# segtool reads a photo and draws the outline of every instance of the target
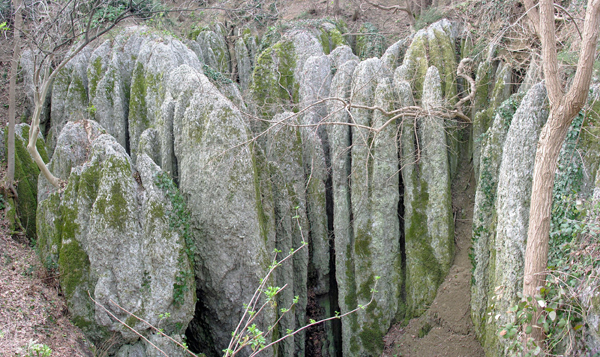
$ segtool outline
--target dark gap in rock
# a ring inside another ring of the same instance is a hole
[[[130,141],[129,124],[128,115],[126,115],[126,118],[124,122],[125,126],[125,149],[127,154],[131,156]]]
[[[126,153],[131,157],[130,143],[129,120],[129,116],[130,94],[130,89],[128,85],[124,84],[125,87],[123,91],[125,95],[125,100],[126,104],[124,107],[124,117],[125,143],[125,147]]]
[[[174,118],[169,121],[169,130],[171,138],[168,145],[170,145],[172,168],[171,176],[175,184],[179,187],[179,179],[178,162],[177,157],[175,154],[175,149],[174,144],[175,146],[174,133]]]
[[[319,134],[323,147],[327,173],[325,185],[326,193],[325,197],[326,201],[327,227],[327,233],[329,245],[329,292],[328,301],[329,311],[327,312],[331,317],[336,311],[340,311],[338,300],[339,296],[336,275],[335,245],[334,222],[334,203],[331,153],[328,135],[324,127],[320,127]],[[336,357],[342,357],[341,332],[341,320],[332,320],[330,323],[333,339],[334,340],[329,342],[333,344]]]
[[[404,189],[404,185],[402,173],[402,155],[401,148],[398,151],[398,164],[399,186],[398,190],[399,194],[398,208],[397,212],[399,220],[399,241],[401,260],[401,296],[402,302],[406,302],[406,253],[405,230],[405,222]],[[400,139],[398,142],[400,148]]]
[[[348,139],[349,146],[346,155],[346,161],[347,163],[345,176],[347,181],[347,197],[349,216],[350,227],[348,227],[349,241],[348,243],[349,247],[354,247],[354,234],[353,225],[354,217],[352,203],[352,181],[351,177],[352,169],[352,157],[353,135],[353,130],[349,125],[347,131],[348,129],[349,141]],[[354,295],[356,294],[356,285],[355,280],[349,281],[350,286],[350,293]],[[354,264],[347,268],[352,271],[347,272],[354,280],[355,274]],[[345,259],[353,259],[353,248],[350,248],[349,254],[352,254]],[[340,346],[343,346],[343,337],[340,333]],[[338,357],[342,357],[342,351],[340,348]],[[346,322],[352,324],[351,319],[347,319]],[[340,324],[342,325],[345,323],[340,320]]]
[[[209,313],[208,308],[204,305],[203,301],[205,301],[204,294],[197,288],[197,300],[195,308],[194,316],[190,322],[185,332],[185,336],[190,351],[197,354],[202,353],[208,357],[220,357],[220,354],[217,353],[215,349],[215,345],[210,332],[210,325],[205,317]]]
[[[317,320],[332,316],[339,310],[338,297],[338,291],[335,267],[335,253],[334,222],[333,181],[331,171],[331,165],[330,148],[327,131],[324,127],[320,127],[317,133],[320,139],[324,155],[327,175],[325,181],[325,198],[327,221],[327,235],[329,243],[329,273],[327,277],[328,283],[328,292],[319,294],[315,291],[319,281],[319,275],[312,264],[313,258],[312,245],[309,244],[309,255],[308,298],[306,314],[307,318]],[[321,357],[320,356],[341,357],[342,348],[341,343],[341,323],[338,319],[312,327],[307,330],[305,342],[305,351],[307,356]],[[333,350],[335,354],[331,356],[327,352]],[[313,239],[309,231],[309,240]]]
[[[527,73],[527,69],[526,67],[522,67],[520,68],[514,68],[512,69],[511,80],[511,89],[510,93],[511,95],[517,93],[521,84],[522,84]]]
[[[45,103],[45,109],[41,111],[46,113],[45,118],[43,117],[40,119],[43,121],[40,125],[40,129],[42,133],[44,139],[46,143],[46,145],[49,145],[47,141],[51,126],[51,115],[50,117],[51,109],[51,100],[46,100]],[[29,117],[29,114],[27,114],[27,117]],[[17,120],[15,120],[16,124]],[[14,118],[17,119],[19,118]]]

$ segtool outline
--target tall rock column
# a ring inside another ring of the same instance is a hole
[[[406,290],[408,307],[411,315],[417,315],[423,312],[425,307],[433,301],[438,287],[448,270],[453,258],[454,238],[450,189],[450,174],[443,118],[427,116],[409,122],[403,126],[402,155],[402,170],[404,186],[406,263]],[[425,109],[434,109],[442,106],[441,81],[436,67],[429,67],[423,85],[422,103]]]
[[[498,176],[497,197],[495,207],[497,214],[497,221],[495,241],[490,243],[490,274],[494,275],[489,281],[491,293],[497,295],[492,312],[492,316],[505,311],[517,300],[517,292],[522,290],[522,279],[528,224],[532,179],[536,149],[540,131],[548,116],[548,107],[545,86],[541,82],[530,89],[523,99],[513,118],[505,140]],[[486,325],[486,336],[495,338],[486,339],[486,347],[495,350],[501,350],[497,345],[498,341],[495,335],[498,326],[505,324],[507,320],[501,318]]]
[[[496,113],[491,127],[482,146],[480,171],[475,196],[473,219],[473,235],[472,240],[473,254],[472,261],[474,268],[471,289],[471,303],[472,319],[477,334],[483,340],[485,335],[483,331],[486,323],[487,315],[488,298],[495,288],[489,284],[490,274],[490,264],[495,258],[495,252],[492,248],[496,232],[496,215],[495,206],[498,184],[498,174],[502,158],[504,143],[515,112],[520,102],[521,96],[515,96],[501,104]]]
[[[339,305],[342,311],[348,311],[352,303],[351,297],[356,295],[356,285],[354,279],[355,271],[353,263],[353,249],[354,235],[352,227],[351,194],[349,179],[351,171],[351,137],[350,117],[343,104],[337,101],[332,101],[327,104],[331,122],[340,124],[327,126],[328,137],[330,144],[331,170],[332,179],[334,228],[335,267],[339,296]],[[358,64],[358,60],[348,60],[339,66],[331,85],[331,96],[347,99],[350,97],[352,76]],[[343,332],[342,337],[344,351],[349,351],[349,345],[350,332]],[[348,324],[350,319],[345,319],[341,324]],[[344,331],[349,331],[348,327],[344,327]]]

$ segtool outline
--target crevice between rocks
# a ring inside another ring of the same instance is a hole
[[[322,126],[317,133],[322,144],[327,174],[325,182],[325,197],[327,221],[327,234],[329,245],[329,269],[328,280],[329,286],[328,293],[319,295],[315,294],[315,287],[317,283],[318,275],[314,270],[312,263],[312,249],[310,249],[309,274],[307,292],[308,290],[307,319],[313,319],[317,320],[327,318],[340,311],[338,300],[339,296],[336,275],[334,221],[334,206],[333,183],[330,148],[327,131]],[[307,355],[316,356],[342,357],[341,330],[341,320],[333,320],[324,324],[313,327],[307,330],[305,342],[305,350]],[[333,351],[333,355],[328,354]]]
[[[402,152],[400,148],[398,151],[398,164],[399,186],[398,188],[399,196],[397,212],[399,221],[399,241],[401,264],[401,299],[403,303],[407,300],[406,291],[406,256],[405,227],[405,222],[404,215],[405,217],[404,194],[404,185],[402,171]],[[400,137],[397,144],[401,149],[400,141]]]

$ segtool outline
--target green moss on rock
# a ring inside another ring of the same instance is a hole
[[[16,210],[16,217],[18,216],[20,223],[26,231],[26,236],[31,239],[35,239],[36,235],[37,186],[38,178],[40,171],[37,165],[27,150],[29,131],[29,126],[25,125],[21,127],[20,135],[15,134],[15,180],[17,183],[17,189],[18,199],[15,206]],[[37,138],[36,146],[40,155],[45,162],[49,161],[43,139]],[[17,229],[19,225],[14,221],[9,221],[13,230]],[[5,142],[7,142],[7,131],[5,131]],[[12,214],[6,218],[14,217]]]
[[[281,106],[288,107],[298,103],[298,98],[299,84],[294,77],[294,71],[296,67],[296,60],[295,47],[292,41],[287,40],[278,42],[261,53],[257,60],[257,63],[253,72],[251,89],[255,100],[256,100],[263,115],[269,116],[278,111],[276,107]]]

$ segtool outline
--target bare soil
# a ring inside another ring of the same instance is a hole
[[[8,235],[6,221],[2,220],[0,224],[0,356],[5,357],[21,355],[29,355],[28,346],[35,344],[45,344],[51,349],[53,357],[82,356],[92,356],[89,346],[80,330],[70,323],[66,303],[58,285],[58,276],[56,272],[49,271],[40,263],[37,255],[26,241],[17,241]]]
[[[427,311],[421,317],[410,320],[406,327],[399,324],[392,327],[384,339],[386,346],[382,357],[436,357],[440,356],[459,357],[481,357],[486,355],[475,336],[470,316],[470,293],[471,265],[469,254],[471,243],[473,206],[475,190],[475,182],[473,176],[472,164],[463,160],[457,177],[454,181],[452,189],[453,195],[453,206],[455,214],[455,229],[456,251],[455,260],[445,280],[439,288],[435,299]]]

